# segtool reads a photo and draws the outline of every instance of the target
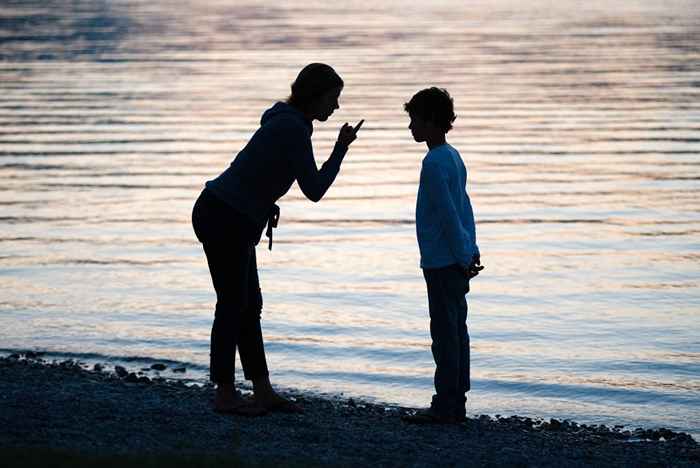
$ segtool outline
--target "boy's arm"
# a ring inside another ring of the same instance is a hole
[[[455,206],[448,190],[447,177],[440,165],[430,162],[423,162],[423,181],[430,204],[438,218],[440,223],[446,234],[448,246],[461,265],[468,267],[472,262],[474,254],[470,247],[473,243],[470,238],[470,234],[463,228]],[[463,242],[463,235],[467,236],[467,243]]]

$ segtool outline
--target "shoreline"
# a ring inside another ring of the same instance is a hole
[[[211,409],[212,385],[188,385],[181,381],[147,377],[122,369],[107,372],[107,366],[96,365],[91,371],[76,361],[47,362],[37,353],[29,353],[0,358],[0,449],[53,449],[93,455],[153,455],[186,456],[196,454],[215,456],[234,456],[245,464],[267,459],[283,465],[311,462],[316,465],[441,466],[472,466],[495,465],[526,466],[700,466],[700,446],[690,435],[665,429],[623,430],[621,426],[588,425],[554,419],[547,421],[516,416],[498,418],[482,415],[454,425],[413,425],[402,422],[400,417],[414,409],[372,403],[341,397],[327,398],[293,390],[282,392],[303,406],[307,412],[301,415],[273,413],[255,418],[216,414]]]

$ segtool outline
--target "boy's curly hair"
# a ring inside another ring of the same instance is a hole
[[[415,94],[408,103],[404,103],[404,108],[410,115],[414,115],[431,122],[440,127],[446,134],[452,127],[452,123],[455,119],[453,99],[445,88],[430,87],[422,90]]]

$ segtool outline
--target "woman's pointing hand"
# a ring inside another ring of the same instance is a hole
[[[338,138],[339,143],[345,146],[349,146],[356,138],[358,132],[364,123],[364,119],[363,119],[354,127],[346,123],[341,127]]]

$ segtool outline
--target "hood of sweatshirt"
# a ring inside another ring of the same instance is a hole
[[[302,112],[285,102],[277,102],[270,108],[265,111],[262,115],[260,123],[264,125],[274,119],[280,118],[291,119],[298,121],[307,127],[311,136],[313,129],[312,122],[307,119]]]

